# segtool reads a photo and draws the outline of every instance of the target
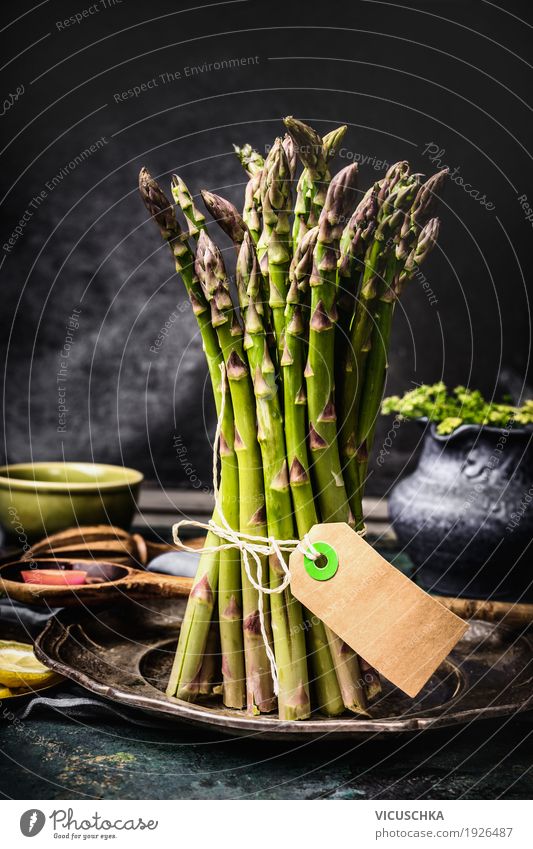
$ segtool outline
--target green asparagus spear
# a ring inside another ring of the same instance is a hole
[[[294,211],[295,215],[292,236],[294,250],[307,231],[316,225],[325,200],[327,188],[331,179],[327,163],[335,155],[348,127],[344,125],[333,130],[322,139],[312,127],[290,116],[283,121],[293,140],[295,148],[304,166],[298,182],[296,202]]]
[[[199,238],[195,269],[204,287],[211,306],[211,322],[216,331],[227,374],[235,419],[235,446],[238,462],[240,531],[248,534],[265,536],[267,530],[263,478],[255,415],[255,403],[250,375],[243,346],[243,333],[233,306],[221,253],[203,230]],[[258,594],[248,579],[243,566],[242,583],[244,643],[246,668],[248,711],[252,714],[274,710],[275,702],[270,666],[260,627],[259,601]],[[268,605],[266,597],[264,601],[265,617],[268,621]],[[257,582],[260,577],[253,563],[254,578]]]
[[[189,236],[195,238],[197,237],[201,229],[205,228],[205,216],[195,206],[192,195],[183,180],[177,175],[173,175],[171,179],[171,188],[173,197],[175,202],[182,210],[189,223]]]
[[[322,521],[350,521],[349,506],[343,479],[338,447],[334,387],[334,330],[337,319],[336,303],[337,291],[337,264],[340,236],[355,203],[356,194],[357,164],[352,164],[343,169],[331,182],[319,221],[317,242],[315,247],[313,272],[310,280],[311,290],[311,310],[308,359],[305,374],[307,385],[309,420],[309,443],[313,461],[313,473],[316,485],[315,490],[320,510]]]
[[[360,462],[359,478],[364,484],[368,463],[368,459],[373,443],[376,423],[382,400],[388,365],[388,353],[394,308],[404,283],[420,266],[436,244],[439,228],[439,219],[433,218],[423,228],[413,249],[404,263],[393,254],[389,257],[384,277],[385,287],[379,298],[365,374],[365,380],[362,392],[360,412],[356,434],[357,446],[356,455]]]
[[[295,538],[285,445],[285,436],[274,367],[269,353],[263,317],[263,306],[260,295],[261,286],[258,262],[250,235],[246,233],[240,252],[237,265],[237,284],[246,332],[244,345],[253,381],[258,423],[258,437],[261,449],[264,477],[268,533],[276,539]],[[287,587],[283,592],[271,594],[271,618],[279,680],[278,707],[280,719],[304,719],[310,715],[310,706],[304,629],[301,605],[294,598]],[[279,587],[284,578],[284,573],[276,556],[271,556],[269,566],[271,589]]]
[[[248,143],[247,143],[241,147],[233,145],[236,154],[241,164],[250,177],[262,170],[264,164],[264,160],[261,154],[257,151]]]
[[[223,361],[216,333],[211,323],[209,307],[193,266],[193,256],[185,236],[180,228],[172,205],[151,175],[143,167],[139,177],[139,187],[142,198],[151,216],[159,228],[163,239],[168,243],[174,258],[176,269],[181,276],[189,295],[201,334],[211,379],[217,412],[220,416],[223,389],[220,368]],[[213,612],[221,562],[219,553],[206,552],[202,555],[181,628],[178,648],[167,692],[187,700],[193,700],[197,695],[198,681]],[[234,431],[231,399],[227,397],[221,429],[221,485],[222,501],[228,521],[236,522],[236,509],[239,487],[237,463],[234,448]],[[241,707],[244,700],[244,683],[242,650],[237,635],[232,643],[231,667],[233,671],[224,699],[228,706]],[[240,600],[231,558],[222,558],[224,572],[233,570],[233,576],[228,579],[233,588],[233,606],[239,616]],[[209,532],[206,541],[206,549],[219,545],[219,538]]]
[[[373,316],[379,293],[379,270],[388,254],[394,250],[393,236],[401,229],[402,210],[411,205],[418,183],[409,173],[408,162],[399,162],[390,168],[380,186],[372,208],[371,239],[362,243],[367,248],[363,259],[364,267],[358,292],[358,299],[350,330],[350,336],[344,367],[343,381],[340,387],[342,415],[339,431],[340,450],[343,463],[343,472],[352,514],[355,518],[356,527],[360,529],[363,525],[362,504],[362,488],[359,481],[356,436],[356,431],[367,357],[373,325]],[[365,217],[362,221],[365,227],[370,226]]]
[[[201,193],[206,207],[213,218],[216,222],[237,247],[242,243],[245,234],[248,229],[242,217],[234,205],[229,201],[218,195],[202,189]]]
[[[257,247],[257,253],[262,273],[269,280],[269,303],[278,349],[282,351],[285,325],[285,303],[288,286],[288,272],[291,258],[290,245],[290,228],[289,217],[291,185],[289,164],[281,141],[278,137],[270,151],[265,164],[261,186],[261,200],[263,228]]]
[[[318,235],[318,227],[307,232],[300,242],[291,263],[290,275],[291,285],[287,298],[285,343],[281,364],[284,372],[285,428],[290,481],[298,533],[301,538],[318,522],[311,481],[306,436],[306,414],[307,410],[304,371],[305,352],[304,341],[308,324],[308,306],[306,302],[313,265],[313,255]],[[349,692],[349,678],[355,687],[360,674],[353,668],[349,669],[346,663],[347,655],[339,654],[335,635],[306,609],[305,614],[309,647],[310,662],[313,670],[313,681],[319,707],[327,715],[336,715],[343,712],[344,708],[354,709],[353,691]],[[342,696],[339,684],[341,680],[344,686]],[[332,658],[332,646],[335,651],[335,664]]]

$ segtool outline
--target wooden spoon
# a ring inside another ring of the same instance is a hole
[[[152,559],[160,554],[179,549],[172,545],[147,541],[139,534],[131,534],[118,527],[107,525],[72,527],[71,528],[51,535],[36,543],[21,556],[23,560],[67,558],[73,560],[94,559],[134,566],[144,566]],[[202,547],[205,538],[198,538],[187,542],[197,549]]]
[[[172,576],[135,569],[129,566],[115,562],[91,560],[77,560],[61,558],[54,559],[50,558],[38,559],[33,558],[30,569],[48,569],[86,571],[87,583],[79,585],[55,585],[24,583],[20,572],[28,570],[28,560],[21,560],[0,566],[0,593],[18,602],[49,607],[67,607],[79,605],[89,607],[104,605],[117,602],[127,598],[174,597],[187,597],[192,587],[193,579],[188,577]]]

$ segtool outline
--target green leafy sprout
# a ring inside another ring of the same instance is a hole
[[[527,401],[521,406],[514,406],[509,403],[487,402],[479,390],[472,390],[460,385],[450,391],[442,381],[431,385],[423,384],[407,392],[402,396],[389,396],[382,401],[382,414],[395,414],[401,419],[416,419],[425,418],[437,424],[437,433],[444,435],[450,434],[462,424],[473,424],[482,426],[507,427],[511,421],[515,425],[533,425],[533,399]]]

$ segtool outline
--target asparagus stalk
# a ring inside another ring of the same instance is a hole
[[[367,358],[374,319],[373,315],[379,292],[379,268],[385,257],[393,248],[393,237],[401,227],[402,210],[411,204],[418,182],[408,175],[408,163],[400,162],[391,167],[381,184],[374,203],[364,212],[369,212],[369,221],[365,213],[361,220],[361,225],[372,234],[364,256],[364,265],[355,313],[352,321],[341,389],[341,425],[339,433],[340,450],[343,463],[343,470],[351,511],[355,518],[356,527],[360,529],[363,525],[362,502],[362,490],[359,479],[357,463],[364,458],[357,458],[356,430]],[[353,238],[361,239],[364,246],[368,243],[356,232]],[[341,257],[341,267],[345,267]]]
[[[304,166],[298,182],[296,200],[294,210],[294,221],[292,234],[294,250],[307,231],[317,223],[317,215],[324,204],[328,173],[326,157],[324,153],[322,139],[314,129],[293,116],[289,116],[284,119],[284,123],[293,140],[295,148]]]
[[[222,566],[223,581],[231,587],[230,601],[235,623],[232,628],[221,620],[221,634],[223,665],[231,674],[224,676],[224,701],[228,706],[241,707],[244,699],[244,684],[242,642],[240,623],[240,599],[234,552],[207,552],[202,555],[180,632],[180,638],[167,693],[186,700],[194,699],[213,612],[220,568]],[[217,415],[221,414],[223,388],[220,367],[223,361],[216,332],[211,324],[209,307],[200,283],[194,272],[192,253],[177,221],[172,205],[148,171],[142,168],[139,178],[139,187],[142,199],[173,254],[176,269],[185,284],[200,331],[211,379]],[[224,415],[221,425],[221,496],[224,512],[230,523],[237,521],[237,505],[239,490],[237,460],[234,449],[234,431],[232,403],[228,396],[225,404]],[[206,549],[219,545],[219,538],[210,532],[206,539]],[[225,636],[229,630],[232,634],[230,655],[227,654]],[[228,602],[227,593],[222,595]]]
[[[221,197],[206,191],[202,193],[206,206],[213,217],[233,242],[238,254],[243,241],[246,234],[252,235],[248,227],[233,204]],[[270,353],[274,366],[278,366],[278,355],[276,342],[272,325],[272,313],[267,303],[268,297],[268,285],[262,276],[259,281],[260,283],[260,295],[263,302],[263,321]],[[252,241],[251,249],[255,254],[255,246]]]
[[[440,228],[440,220],[437,218],[432,218],[423,228],[414,247],[408,256],[398,278],[398,288],[397,295],[400,295],[406,281],[412,278],[426,258],[436,245]],[[397,251],[396,258],[401,259]]]
[[[307,633],[308,652],[313,674],[311,681],[318,710],[328,716],[337,716],[344,712],[345,706],[338,681],[335,667],[329,645],[326,626],[316,617],[309,610],[305,609]]]
[[[433,218],[423,228],[414,247],[405,261],[405,269],[402,260],[397,259],[396,251],[389,257],[385,274],[385,286],[379,298],[378,305],[367,364],[365,381],[362,392],[360,413],[357,431],[357,455],[360,464],[359,479],[364,481],[368,465],[368,457],[373,444],[376,423],[380,408],[385,384],[388,365],[388,353],[394,308],[404,283],[420,266],[436,244],[440,224],[439,219]]]
[[[330,628],[326,627],[326,633],[344,705],[353,712],[360,714],[367,715],[367,697],[358,655],[339,637],[332,632]]]
[[[304,236],[297,249],[291,262],[289,274],[290,286],[287,296],[285,312],[285,332],[283,353],[280,361],[283,373],[284,406],[285,414],[285,429],[290,482],[298,531],[302,537],[317,520],[309,464],[307,445],[307,398],[304,374],[305,362],[305,338],[308,325],[307,308],[303,301],[303,294],[309,287],[309,280],[312,272],[313,256],[319,229],[314,227]]]
[[[335,342],[335,356],[336,366],[335,375],[337,395],[337,410],[339,421],[339,443],[341,451],[341,461],[345,461],[344,440],[346,425],[346,407],[353,399],[348,399],[344,391],[344,379],[346,371],[351,369],[352,365],[349,342],[351,326],[359,292],[359,267],[363,260],[366,248],[373,235],[376,226],[377,196],[380,184],[376,184],[366,192],[353,214],[343,232],[340,243],[340,254],[338,262],[339,283],[338,300],[338,321]],[[351,490],[349,478],[344,474],[348,492]]]
[[[251,234],[254,242],[257,246],[262,231],[261,214],[260,189],[262,175],[262,170],[253,174],[250,178],[246,186],[243,214],[243,219]]]
[[[291,187],[290,178],[290,169],[281,139],[277,138],[266,160],[261,186],[261,202],[263,222],[263,228],[257,247],[257,254],[262,272],[269,282],[269,304],[272,315],[272,321],[279,350],[282,351],[285,323],[285,303],[288,286],[288,273],[291,257],[289,244],[290,230],[289,216]]]
[[[242,708],[246,702],[246,685],[243,634],[243,607],[242,602],[240,553],[234,549],[224,549],[219,554],[218,610],[220,637],[220,645],[222,661],[223,701],[227,707]],[[223,514],[231,528],[237,528],[239,521],[239,472],[234,444],[228,445],[222,431],[220,445],[221,467],[221,484],[220,495]],[[224,414],[225,420],[227,409],[232,417],[233,410],[226,373],[222,371],[220,378],[225,401]],[[225,465],[227,455],[231,456],[231,481],[229,485]],[[231,434],[235,440],[234,426]]]
[[[318,520],[311,481],[307,448],[306,395],[304,372],[305,351],[304,338],[307,323],[303,295],[307,292],[313,265],[313,254],[318,234],[318,227],[307,232],[299,244],[291,263],[290,274],[291,285],[287,298],[285,344],[282,358],[286,439],[290,481],[298,534],[302,538]],[[313,681],[318,705],[323,712],[329,715],[337,715],[343,712],[345,705],[341,693],[329,646],[327,628],[306,609],[307,631],[310,661],[313,668]]]
[[[250,144],[246,144],[242,147],[234,146],[235,153],[250,178],[245,189],[245,198],[243,214],[243,218],[252,235],[254,241],[257,245],[261,232],[260,199],[259,194],[259,190],[264,164],[264,157],[252,148]]]
[[[319,221],[319,229],[314,255],[314,266],[310,281],[311,289],[311,310],[308,357],[305,373],[307,385],[309,420],[309,443],[313,461],[313,473],[316,483],[316,490],[322,521],[350,521],[349,508],[342,472],[338,447],[334,390],[334,330],[337,319],[336,305],[337,287],[337,257],[340,237],[347,218],[354,204],[355,190],[357,175],[357,165],[353,164],[343,169],[331,182]]]
[[[294,146],[303,163],[304,168],[298,182],[292,236],[294,251],[307,230],[317,225],[319,216],[324,204],[328,185],[331,179],[327,163],[335,154],[347,130],[345,125],[335,129],[321,138],[313,128],[299,120],[289,116],[283,120],[293,140]]]
[[[260,298],[261,284],[258,262],[250,235],[246,233],[237,262],[237,284],[246,332],[244,345],[252,375],[258,419],[258,436],[263,464],[268,534],[276,539],[294,538],[294,533],[282,414],[280,408],[275,370],[269,353],[263,317],[263,305]],[[279,676],[278,710],[281,719],[304,719],[310,715],[310,707],[304,627],[301,605],[294,598],[287,587],[283,592],[271,594],[271,616],[276,660]],[[283,582],[284,574],[276,556],[271,556],[269,565],[270,587],[275,590]]]
[[[241,147],[233,145],[234,150],[241,164],[248,174],[250,176],[260,173],[264,165],[264,157],[248,143],[246,143]]]
[[[213,614],[219,571],[219,552],[210,552],[202,555],[181,626],[178,644],[166,692],[170,696],[174,696],[186,701],[195,701],[198,696],[207,642]],[[208,532],[205,545],[210,547],[219,545],[219,538]]]
[[[203,230],[199,239],[195,269],[204,286],[211,305],[211,323],[216,330],[226,369],[235,419],[235,448],[238,460],[240,531],[251,535],[266,536],[265,496],[255,416],[255,402],[251,380],[243,346],[243,332],[233,306],[221,253]],[[242,580],[243,622],[247,688],[247,706],[250,713],[268,712],[274,709],[275,701],[270,666],[260,627],[259,599],[243,568]],[[266,596],[264,600],[265,619],[268,620]],[[256,571],[254,579],[260,578]]]
[[[363,485],[368,465],[368,458],[373,442],[375,423],[382,397],[387,365],[387,356],[394,306],[404,282],[425,259],[436,243],[439,226],[438,219],[432,219],[426,224],[449,171],[445,168],[419,186],[409,212],[404,213],[404,207],[409,201],[413,188],[402,189],[402,180],[397,184],[398,190],[394,204],[386,203],[391,214],[384,216],[377,230],[383,229],[388,235],[387,245],[388,249],[384,256],[387,270],[385,285],[380,287],[381,293],[379,297],[374,327],[368,348],[370,361],[366,363],[365,375],[361,391],[361,411],[356,432],[357,454],[359,488]],[[425,224],[421,232],[420,227]]]
[[[243,643],[243,607],[242,602],[240,553],[234,549],[229,549],[219,552],[220,561],[218,592],[218,611],[222,662],[223,702],[227,707],[242,708],[246,702],[246,682]],[[239,520],[238,504],[234,492],[228,492],[228,486],[222,486],[221,498],[224,515],[232,528],[236,527]]]
[[[360,364],[356,359],[357,354],[350,339],[351,329],[357,304],[362,302],[365,296],[370,295],[372,290],[367,287],[361,296],[359,288],[358,264],[364,262],[364,257],[375,232],[380,184],[375,184],[364,196],[356,208],[341,237],[339,263],[339,297],[338,302],[339,320],[335,346],[336,364],[336,380],[339,418],[338,439],[344,478],[351,509],[358,525],[362,520],[362,493],[359,488],[355,460],[355,430],[358,400],[356,394],[360,376],[357,370]],[[363,313],[366,319],[369,315],[366,309]],[[368,268],[373,265],[369,261]]]
[[[206,207],[213,218],[223,231],[233,242],[237,248],[240,246],[248,229],[242,217],[234,205],[229,201],[218,195],[202,189],[201,193]]]
[[[446,168],[435,174],[420,186],[410,211],[404,216],[401,230],[394,240],[396,245],[396,257],[398,261],[406,260],[416,243],[422,228],[428,221],[450,170]]]
[[[298,158],[293,139],[287,132],[283,137],[282,144],[287,160],[289,172],[289,178],[291,182],[295,179],[296,170],[297,168]]]
[[[322,140],[323,146],[323,150],[326,161],[327,162],[335,157],[342,141],[348,129],[347,125],[342,125],[336,128],[324,135]]]
[[[228,707],[243,708],[245,701],[245,680],[242,623],[241,565],[238,551],[231,549],[224,549],[219,554],[218,610],[222,659],[223,691],[223,702]],[[189,234],[197,241],[199,233],[205,229],[205,217],[194,206],[191,193],[182,179],[177,174],[172,177],[172,192],[175,200],[189,221]],[[223,513],[231,527],[238,528],[239,513],[234,484],[228,485],[223,467],[220,492]],[[220,447],[221,458],[231,454],[233,467],[232,476],[238,480],[237,463],[233,445],[229,448],[226,440],[222,437]],[[225,398],[230,397],[225,375],[211,373],[212,384],[216,387],[221,379]],[[231,401],[225,413],[232,417]],[[192,252],[189,256],[190,266],[195,262]],[[211,314],[207,302],[205,312]],[[220,416],[220,403],[216,409]],[[233,435],[233,423],[230,431]]]
[[[220,667],[219,636],[218,623],[212,620],[209,630],[203,659],[199,677],[198,695],[203,696],[211,696],[218,688],[220,684]]]
[[[193,198],[188,188],[182,178],[174,174],[171,179],[171,190],[175,202],[182,210],[188,222],[189,228],[189,236],[193,238],[197,237],[201,229],[205,228],[205,217],[202,212],[198,210],[194,203]]]
[[[337,358],[345,367],[346,361],[346,343],[348,339],[359,287],[355,284],[358,265],[363,260],[366,249],[376,227],[377,199],[380,184],[374,184],[365,194],[355,210],[343,232],[340,243],[340,253],[338,263],[339,283],[338,306],[339,317],[338,324],[338,337],[339,345]]]
[[[388,256],[382,280],[384,287],[382,293],[377,299],[373,320],[373,326],[367,352],[363,384],[361,390],[359,411],[356,429],[356,450],[355,454],[358,485],[362,491],[364,487],[369,453],[373,439],[376,415],[375,407],[380,405],[388,365],[387,354],[395,297],[397,262],[394,254]]]

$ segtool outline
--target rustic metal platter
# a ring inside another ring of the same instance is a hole
[[[272,739],[338,737],[354,739],[381,737],[467,723],[473,720],[510,715],[533,707],[533,644],[530,638],[500,625],[471,619],[466,635],[416,698],[412,700],[384,681],[383,695],[370,708],[371,718],[342,717],[331,719],[317,715],[304,722],[279,721],[275,714],[250,718],[241,711],[222,708],[219,698],[193,705],[167,696],[163,693],[169,676],[185,601],[166,599],[140,604],[133,601],[105,610],[65,610],[49,621],[36,643],[35,653],[46,665],[96,694],[131,707],[139,708],[163,720],[180,720],[231,735]]]

